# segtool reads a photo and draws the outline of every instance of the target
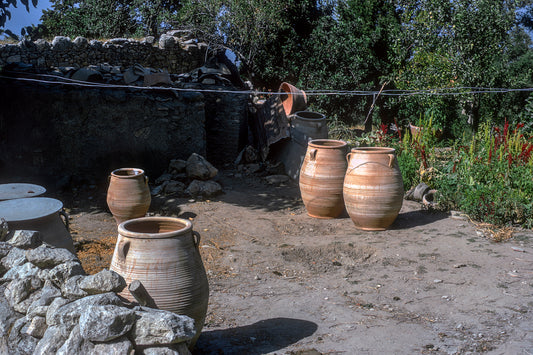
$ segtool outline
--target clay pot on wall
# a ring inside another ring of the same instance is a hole
[[[198,250],[200,239],[200,235],[192,230],[192,224],[189,220],[170,217],[143,217],[121,223],[118,227],[118,237],[111,263],[110,269],[123,276],[128,286],[135,280],[139,280],[153,300],[157,308],[188,316],[195,320],[196,335],[188,346],[192,348],[201,332],[207,311],[209,292],[207,276]],[[120,295],[133,302],[134,298],[126,287]]]
[[[366,148],[355,148],[347,155],[348,165],[344,182],[343,192],[346,209],[356,227],[365,230],[386,230],[396,218],[402,206],[404,190],[402,178],[394,149],[385,147],[368,147]]]
[[[281,95],[281,98],[283,105],[285,113],[288,116],[298,111],[306,110],[307,106],[307,97],[304,91],[298,89],[294,86],[288,83],[284,82],[280,86],[278,91],[287,93],[285,95]]]
[[[345,157],[347,147],[347,143],[340,140],[319,139],[310,141],[305,156],[304,161],[300,170],[300,176],[299,183],[302,199],[308,213],[311,217],[322,218],[334,218],[339,216],[344,210],[343,196],[343,183],[347,165]]]
[[[148,210],[151,202],[151,197],[148,183],[148,179],[145,175],[143,170],[135,168],[123,168],[112,171],[109,180],[109,185],[107,195],[107,204],[117,223],[118,224],[130,219],[143,217]]]

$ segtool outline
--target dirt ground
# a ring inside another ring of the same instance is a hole
[[[533,231],[515,229],[512,239],[499,243],[491,241],[467,219],[425,210],[417,202],[405,201],[398,217],[390,230],[379,232],[357,231],[347,214],[337,219],[324,220],[308,217],[301,201],[297,184],[293,182],[279,186],[268,185],[261,177],[237,174],[233,171],[221,171],[218,178],[226,193],[210,200],[195,200],[183,198],[154,198],[149,213],[176,216],[191,219],[195,230],[201,234],[201,252],[210,283],[210,300],[206,323],[195,350],[196,354],[475,354],[533,354]],[[72,233],[87,271],[94,272],[108,266],[117,232],[115,223],[105,206],[105,190],[90,186],[74,195],[61,196],[70,214]]]

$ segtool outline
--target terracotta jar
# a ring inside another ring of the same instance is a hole
[[[307,107],[307,97],[304,91],[298,89],[294,86],[288,83],[284,82],[280,85],[279,90],[281,92],[285,92],[287,95],[281,95],[282,104],[286,115],[288,116],[298,111],[305,110]]]
[[[356,227],[365,230],[385,230],[394,222],[402,206],[404,192],[402,178],[394,149],[385,147],[368,147],[364,148],[355,148],[347,155],[348,165],[344,182],[343,192],[346,209]]]
[[[300,172],[300,176],[299,183],[302,199],[308,213],[311,217],[322,218],[334,218],[339,216],[344,210],[343,195],[343,182],[347,165],[345,157],[347,147],[347,143],[340,140],[318,139],[309,141],[307,151]]]
[[[151,202],[151,197],[148,183],[148,179],[145,175],[143,170],[135,168],[123,168],[112,171],[109,180],[109,185],[107,195],[107,204],[117,223],[118,224],[130,219],[143,217],[148,210]]]
[[[139,280],[153,300],[157,308],[188,316],[195,320],[196,335],[188,346],[192,348],[201,332],[207,311],[209,292],[207,276],[198,250],[200,239],[200,235],[192,230],[192,224],[189,220],[170,217],[144,217],[125,221],[118,226],[118,237],[111,263],[110,269],[123,276],[129,286],[132,281]],[[134,298],[126,287],[119,295],[133,302]]]

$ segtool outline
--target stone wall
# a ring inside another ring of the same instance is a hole
[[[6,79],[0,81],[0,95],[5,103],[0,111],[0,165],[4,174],[16,172],[20,175],[53,175],[59,178],[70,175],[107,176],[111,170],[121,167],[138,167],[146,169],[152,177],[166,169],[171,159],[186,159],[194,152],[205,156],[206,145],[204,97],[199,92],[145,91],[136,89],[90,88],[64,86],[42,83],[29,83]]]
[[[172,31],[161,36],[157,44],[154,37],[147,37],[141,40],[119,38],[106,41],[91,40],[81,37],[77,37],[72,41],[67,37],[58,36],[51,42],[40,39],[34,42],[24,40],[17,44],[8,44],[0,45],[0,66],[20,62],[32,65],[37,68],[62,67],[83,67],[105,63],[116,66],[127,67],[137,63],[143,66],[164,69],[171,73],[185,73],[204,64],[207,49],[207,45],[190,38],[186,32],[180,31]]]

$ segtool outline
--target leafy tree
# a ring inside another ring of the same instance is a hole
[[[400,0],[402,12],[403,33],[396,46],[398,53],[403,53],[403,57],[407,59],[407,65],[399,70],[396,76],[396,86],[406,89],[444,88],[451,87],[507,87],[513,83],[506,74],[509,70],[510,38],[511,31],[516,24],[517,1],[511,0],[496,2],[489,0],[423,0],[416,2]],[[459,97],[445,99],[435,96],[419,97],[408,97],[401,100],[400,105],[403,113],[415,119],[429,111],[437,117],[435,122],[457,134],[463,129],[457,124],[462,111],[466,112],[474,129],[478,126],[481,117],[496,118],[503,112],[501,98],[490,94],[478,95],[466,94]]]
[[[158,35],[170,26],[169,22],[177,13],[181,5],[179,1],[165,0],[152,0],[148,1],[136,0],[52,0],[52,10],[45,10],[41,19],[49,36],[64,35],[73,37],[82,36],[89,38],[103,38],[126,37],[149,35]]]

